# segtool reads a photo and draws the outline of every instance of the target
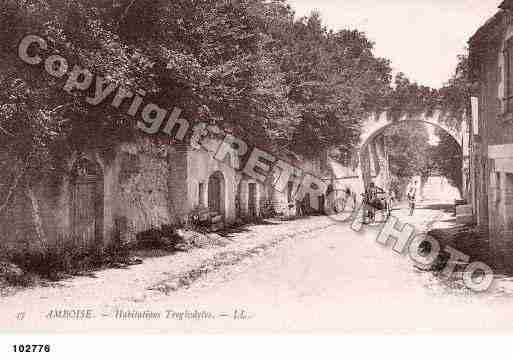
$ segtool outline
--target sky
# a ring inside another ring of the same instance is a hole
[[[355,28],[366,33],[369,39],[375,42],[375,55],[391,59],[394,73],[404,72],[411,80],[423,85],[439,88],[450,78],[456,67],[458,54],[464,53],[468,40],[486,20],[495,14],[502,0],[305,0],[288,0],[299,16],[308,15],[313,10],[319,11],[326,25],[331,29]]]

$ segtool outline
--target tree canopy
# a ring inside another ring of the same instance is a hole
[[[62,84],[38,69],[29,67],[18,59],[16,48],[21,38],[28,33],[37,34],[49,40],[50,52],[60,54],[70,61],[131,89],[145,89],[147,98],[164,107],[179,106],[188,119],[212,121],[257,145],[279,150],[292,150],[304,155],[314,155],[327,148],[338,147],[348,152],[358,140],[360,122],[364,115],[380,106],[389,90],[391,70],[388,61],[373,56],[373,44],[358,30],[327,31],[317,13],[305,18],[294,18],[293,10],[282,0],[265,1],[261,0],[220,1],[214,0],[73,0],[65,2],[54,0],[6,0],[0,12],[1,72],[3,87],[0,91],[4,110],[0,118],[1,135],[9,137],[1,144],[16,143],[22,157],[27,155],[27,141],[33,145],[49,147],[59,139],[65,147],[97,146],[105,142],[105,146],[133,134],[134,124],[131,119],[107,107],[91,108],[75,96],[63,93],[60,88]],[[82,140],[84,133],[91,133],[86,144]],[[99,143],[89,143],[94,137]]]
[[[390,160],[390,170],[392,175],[396,177],[411,178],[415,176],[420,176],[428,172],[432,167],[430,155],[430,141],[429,134],[425,125],[414,122],[402,122],[388,128],[384,134],[387,148]]]
[[[450,184],[462,191],[462,153],[460,146],[450,134],[436,127],[433,134],[440,140],[435,144],[431,143],[430,135],[425,124],[408,121],[404,121],[388,128],[384,133],[389,158],[392,187],[396,192],[401,193],[404,188],[413,177],[420,176],[423,182],[432,176],[441,176],[447,178]]]
[[[404,73],[398,73],[395,78],[394,84],[394,88],[386,99],[386,105],[391,120],[395,121],[404,116],[414,117],[423,114],[430,116],[438,110],[441,116],[441,121],[450,127],[457,130],[461,128],[462,124],[470,114],[470,103],[471,85],[469,75],[469,69],[468,54],[458,55],[458,63],[454,73],[448,81],[440,88],[436,89],[421,85],[415,82],[411,82]]]
[[[390,62],[373,54],[374,45],[365,34],[355,29],[333,31],[326,28],[317,12],[298,19],[285,0],[68,0],[4,0],[0,8],[0,107],[0,148],[24,162],[37,174],[58,167],[58,159],[75,150],[93,147],[108,150],[118,142],[137,135],[134,119],[109,106],[90,106],[76,93],[62,92],[63,80],[53,78],[40,68],[26,65],[17,57],[17,46],[25,34],[36,34],[48,40],[48,53],[60,54],[69,61],[130,89],[146,91],[146,99],[170,110],[175,106],[182,108],[184,117],[191,121],[208,121],[216,124],[257,146],[277,152],[292,151],[311,158],[330,148],[343,158],[358,144],[362,120],[371,114],[388,110],[394,118],[405,113],[419,113],[441,107],[454,124],[460,121],[467,105],[466,58],[462,56],[457,72],[443,89],[433,89],[413,83],[404,74],[398,74],[393,85]]]

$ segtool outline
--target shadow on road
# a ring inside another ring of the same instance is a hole
[[[450,213],[454,214],[455,210],[453,204],[444,203],[436,204],[431,203],[425,205],[419,204],[418,209],[432,210],[435,211],[441,211],[445,213]]]
[[[238,226],[228,227],[214,233],[224,238],[231,238],[238,234],[250,232],[252,231],[251,226],[277,226],[281,224],[276,222],[263,219],[261,220],[256,220],[253,222]]]

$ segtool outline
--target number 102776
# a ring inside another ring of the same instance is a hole
[[[14,352],[18,353],[29,352],[40,352],[38,353],[45,352],[50,352],[50,345],[39,345],[21,344],[17,344],[12,346]]]

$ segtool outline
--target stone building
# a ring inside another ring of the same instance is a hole
[[[163,144],[157,139],[141,136],[130,142],[120,143],[106,150],[91,150],[75,153],[64,160],[64,166],[53,176],[43,176],[39,181],[14,187],[12,178],[0,181],[0,196],[3,190],[16,187],[16,192],[7,211],[0,218],[1,231],[0,246],[30,250],[72,242],[82,247],[101,248],[117,241],[128,243],[136,241],[141,233],[158,229],[189,224],[200,217],[226,226],[242,221],[250,221],[262,217],[280,216],[289,217],[325,213],[338,197],[345,196],[348,190],[357,201],[364,191],[363,180],[372,180],[386,189],[388,163],[383,142],[379,137],[368,142],[367,154],[362,154],[360,164],[366,169],[360,169],[355,163],[341,164],[329,160],[328,151],[316,158],[305,158],[293,153],[284,154],[281,159],[297,169],[282,193],[272,186],[276,179],[271,175],[264,184],[244,174],[241,159],[231,153],[221,160],[216,157],[226,138],[216,126],[208,126],[208,135],[193,136],[187,144]],[[297,193],[306,174],[323,180],[326,187],[325,192],[298,198]]]
[[[491,251],[498,267],[513,269],[513,98],[513,1],[507,0],[500,4],[498,12],[481,27],[469,41],[471,71],[474,83],[472,103],[471,170],[471,181],[473,185],[473,201],[479,224],[489,230]]]
[[[221,218],[223,225],[233,224],[239,220],[245,221],[273,215],[291,216],[314,213],[313,207],[323,210],[326,198],[312,198],[302,203],[293,198],[300,179],[290,184],[282,194],[272,187],[272,177],[264,184],[236,170],[231,161],[238,160],[229,158],[225,161],[218,161],[208,149],[217,148],[221,140],[207,139],[200,146],[180,144],[168,145],[158,145],[147,138],[141,137],[134,141],[122,143],[107,151],[93,150],[73,154],[66,162],[57,179],[45,178],[37,184],[18,186],[8,209],[0,219],[2,231],[0,245],[8,249],[35,250],[72,241],[82,247],[102,248],[118,240],[124,243],[136,241],[140,233],[169,226],[181,226],[190,222],[194,213],[207,213],[208,219]],[[320,176],[326,168],[325,160],[319,159],[311,160],[299,159],[291,154],[290,160],[305,172]],[[6,179],[3,187],[10,188],[13,182]]]
[[[172,225],[181,225],[187,223],[189,214],[198,208],[208,208],[212,214],[223,216],[224,223],[234,223],[238,217],[259,217],[265,197],[264,186],[243,176],[226,164],[217,161],[207,152],[187,146],[173,145],[156,145],[148,140],[141,138],[134,142],[120,144],[106,153],[94,150],[75,154],[68,159],[58,179],[45,179],[36,185],[18,186],[7,210],[0,219],[2,231],[1,245],[10,248],[36,250],[41,247],[73,240],[83,247],[103,247],[117,239],[126,242],[135,241],[139,233]],[[9,187],[13,181],[7,181],[5,187]]]
[[[285,154],[283,160],[298,170],[293,173],[284,191],[280,192],[273,187],[272,182],[276,179],[271,175],[268,182],[264,184],[264,190],[266,191],[268,210],[277,216],[292,217],[320,213],[324,213],[327,205],[327,197],[329,193],[325,193],[315,198],[308,195],[301,199],[297,197],[299,186],[304,175],[308,174],[312,175],[328,184],[332,180],[333,176],[330,168],[328,165],[328,153],[326,150],[321,157],[311,159],[292,153]]]

